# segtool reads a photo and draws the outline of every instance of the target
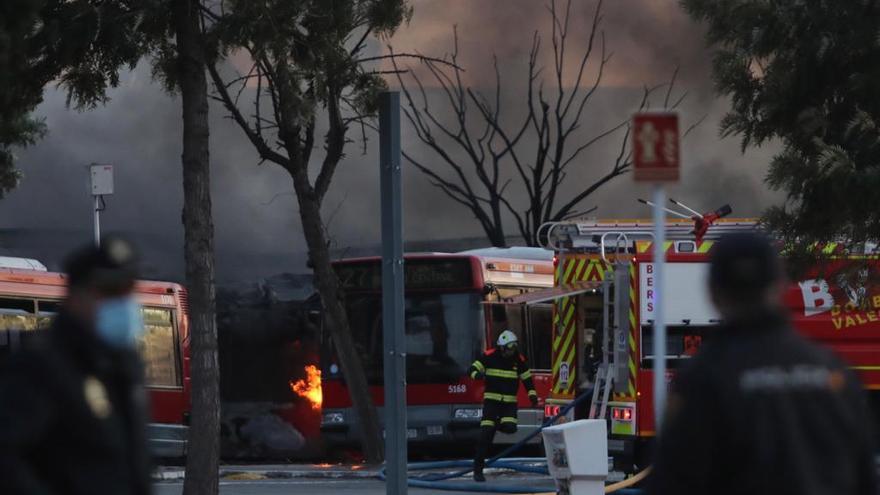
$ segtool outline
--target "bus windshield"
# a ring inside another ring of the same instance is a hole
[[[481,344],[484,322],[480,295],[476,293],[445,293],[435,294],[421,293],[407,295],[405,301],[405,326],[407,361],[407,382],[412,383],[433,383],[455,381],[465,375]],[[381,383],[383,374],[382,303],[380,293],[348,295],[345,304],[355,346],[360,355],[370,383]]]

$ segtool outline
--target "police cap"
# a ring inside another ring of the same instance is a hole
[[[758,233],[736,233],[723,236],[712,249],[710,269],[710,285],[725,292],[736,292],[743,296],[750,294],[758,295],[778,281],[782,276],[782,269],[775,249],[771,242],[765,235]]]
[[[92,245],[75,250],[66,260],[64,264],[64,270],[68,277],[68,285],[71,289],[78,288],[92,288],[104,293],[122,293],[131,291],[139,274],[137,253],[129,242],[114,236],[108,236],[102,239],[100,247]]]

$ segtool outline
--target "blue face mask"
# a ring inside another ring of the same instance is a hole
[[[112,347],[123,349],[132,349],[136,346],[137,338],[143,331],[141,308],[137,301],[132,297],[121,297],[101,301],[96,309],[95,329],[98,336],[103,342]]]

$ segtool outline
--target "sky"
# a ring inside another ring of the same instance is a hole
[[[48,257],[89,239],[92,220],[86,165],[93,162],[114,164],[116,172],[116,193],[108,199],[102,222],[106,230],[137,234],[152,272],[174,278],[182,269],[180,102],[151,80],[149,64],[144,63],[124,75],[107,105],[84,113],[66,108],[64,92],[51,86],[36,113],[45,118],[50,133],[40,143],[17,154],[24,177],[19,188],[0,201],[0,232],[34,231],[49,234],[58,249],[40,252]],[[614,0],[605,2],[600,25],[610,58],[597,91],[582,117],[582,129],[575,140],[583,140],[625,118],[635,109],[641,87],[666,82],[678,66],[676,93],[688,92],[680,110],[684,123],[706,118],[683,143],[683,182],[670,188],[669,195],[705,211],[730,202],[737,216],[755,215],[780,197],[767,191],[762,180],[776,144],[742,153],[737,137],[720,138],[717,125],[727,109],[726,99],[715,96],[710,75],[711,55],[703,40],[703,28],[689,19],[674,0]],[[240,131],[217,105],[210,106],[212,185],[219,279],[249,279],[281,272],[305,272],[304,246],[290,178],[276,165],[261,164]],[[419,53],[441,57],[452,51],[454,25],[459,33],[459,60],[466,84],[488,95],[494,87],[493,56],[497,57],[504,87],[501,104],[513,121],[521,116],[529,49],[536,29],[543,40],[539,63],[551,74],[550,23],[546,2],[533,0],[413,0],[414,17],[391,38],[372,42],[371,52]],[[359,145],[350,146],[325,203],[325,215],[335,248],[342,249],[376,245],[379,241],[378,145],[374,135],[363,154]],[[469,212],[451,202],[412,167],[404,167],[404,238],[421,241],[481,236],[481,230]],[[649,188],[623,175],[583,203],[585,207],[598,206],[599,217],[649,216],[635,199],[649,194]],[[566,184],[572,191],[598,176],[608,165],[622,136],[611,136],[582,157]],[[573,0],[566,63],[573,68],[584,48],[597,3],[591,0]],[[432,159],[405,124],[402,142],[408,152],[428,160]],[[443,99],[429,88],[431,104],[442,113]],[[413,73],[427,80],[424,68],[410,62]],[[587,65],[587,81],[596,75],[596,65]],[[566,74],[563,84],[572,85],[575,78]],[[520,197],[516,190],[510,190],[512,202]],[[0,250],[10,243],[0,236]]]

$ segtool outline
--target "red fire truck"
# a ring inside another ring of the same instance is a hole
[[[550,302],[525,306],[502,304],[505,299],[553,287],[552,253],[539,248],[492,248],[452,254],[410,254],[405,257],[405,329],[407,352],[407,433],[411,443],[465,445],[476,439],[480,421],[483,383],[469,378],[466,370],[481,351],[492,346],[498,334],[508,328],[516,332],[531,366],[539,397],[545,398],[549,391],[551,359],[550,331],[553,308]],[[366,372],[373,400],[381,410],[383,399],[382,377],[381,260],[377,258],[343,259],[334,265],[344,291],[344,302],[356,346]],[[355,445],[359,439],[360,429],[352,409],[348,392],[330,343],[328,339],[322,357],[323,401],[322,434],[331,445]],[[519,433],[498,438],[499,443],[512,443],[538,428],[543,420],[543,409],[532,408],[520,386]]]
[[[590,406],[581,416],[609,419],[609,452],[621,469],[643,468],[648,460],[648,451],[656,430],[652,408],[653,360],[652,350],[653,298],[654,290],[651,223],[637,220],[550,223],[543,231],[547,245],[555,254],[554,288],[513,297],[505,302],[526,306],[553,300],[552,381],[545,413],[550,416],[585,390],[593,389]],[[832,243],[821,246],[829,261],[789,287],[784,297],[795,328],[838,353],[860,375],[876,409],[880,403],[880,288],[852,283],[852,277],[831,276],[854,259],[837,255],[838,246]],[[704,338],[709,338],[720,321],[707,295],[708,257],[716,238],[725,233],[759,228],[754,220],[714,220],[696,241],[693,222],[672,220],[667,223],[667,261],[664,286],[665,316],[667,328],[667,384],[674,378],[676,368],[696,352]],[[867,282],[880,267],[875,250],[862,257],[860,277]]]
[[[189,353],[187,323],[187,301],[185,291],[180,285],[166,282],[140,281],[136,287],[136,295],[142,306],[145,329],[139,345],[145,368],[145,378],[151,401],[153,422],[148,426],[152,452],[161,457],[179,457],[183,455],[186,437],[185,417],[189,410]],[[3,262],[0,266],[0,356],[26,344],[33,331],[46,327],[57,312],[66,290],[64,274],[48,272],[38,263],[27,269],[1,267],[22,265]]]

